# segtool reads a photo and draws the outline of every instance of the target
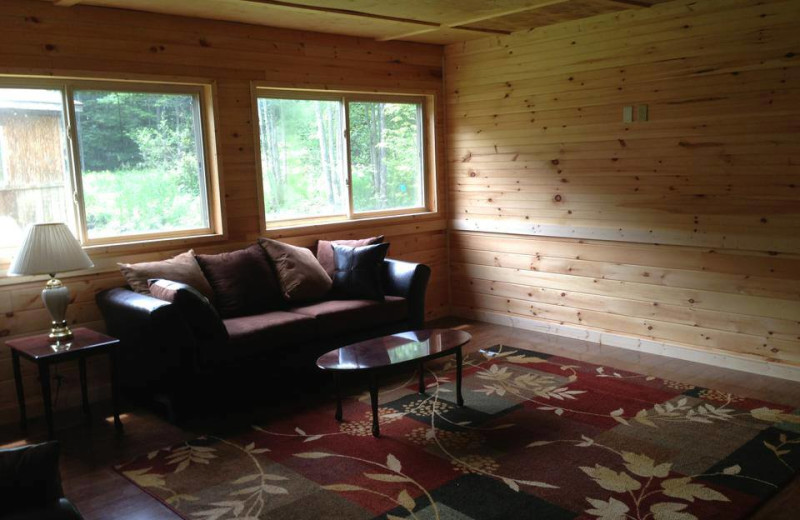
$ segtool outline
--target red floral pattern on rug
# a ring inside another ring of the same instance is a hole
[[[416,375],[399,385],[380,389],[381,439],[370,436],[371,414],[366,394],[346,400],[343,423],[335,422],[333,403],[263,425],[253,425],[252,431],[234,438],[208,436],[148,453],[115,469],[185,518],[203,520],[281,518],[429,519],[543,518],[556,519],[647,520],[743,519],[796,475],[800,462],[800,413],[792,408],[644,375],[500,345],[465,357],[464,408],[455,404],[453,362],[426,374],[427,394],[417,394]]]

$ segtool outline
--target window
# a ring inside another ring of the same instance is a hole
[[[276,223],[280,226],[308,219],[341,219],[416,213],[429,209],[426,169],[426,98],[399,95],[373,96],[353,94],[307,93],[280,91],[265,89],[257,89],[257,104],[264,211],[267,223]]]
[[[0,249],[11,250],[21,244],[25,227],[30,223],[55,221],[65,222],[76,232],[74,213],[72,209],[64,106],[61,91],[49,89],[0,88],[0,146],[2,150],[2,175],[0,183]]]
[[[0,83],[0,161],[3,171],[0,177],[0,250],[13,250],[20,242],[22,233],[28,224],[47,221],[65,221],[85,245],[109,244],[176,237],[186,237],[216,233],[218,205],[212,169],[206,160],[211,128],[207,112],[209,90],[201,85],[174,85],[85,81],[30,80],[31,85],[21,83],[25,79]]]

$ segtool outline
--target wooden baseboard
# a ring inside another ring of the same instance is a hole
[[[492,311],[477,310],[454,306],[452,310],[454,316],[517,328],[572,338],[632,350],[736,370],[800,382],[800,366],[726,352],[715,349],[704,350],[687,345],[667,343],[654,340],[588,328],[558,324],[532,318]]]

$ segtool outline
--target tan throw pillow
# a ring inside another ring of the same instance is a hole
[[[311,251],[305,248],[291,245],[270,239],[260,238],[259,243],[273,262],[284,297],[292,302],[312,301],[322,299],[328,292],[332,285],[332,280],[319,263]]]
[[[213,298],[213,290],[200,268],[194,256],[194,251],[190,250],[167,260],[132,264],[118,263],[119,268],[130,287],[136,292],[150,295],[148,279],[161,279],[188,284],[209,299]]]
[[[379,236],[361,239],[349,240],[336,240],[332,241],[318,240],[316,254],[317,259],[330,277],[333,278],[335,270],[335,266],[333,245],[340,245],[352,247],[360,247],[382,243],[384,239],[384,234]]]

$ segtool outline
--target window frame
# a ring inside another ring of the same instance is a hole
[[[73,203],[69,209],[72,213],[79,241],[85,249],[90,249],[209,237],[225,237],[221,177],[216,150],[217,135],[216,112],[214,104],[214,83],[204,81],[172,81],[156,79],[109,79],[58,77],[0,76],[0,88],[41,89],[59,90],[61,96],[65,126],[63,130],[66,139],[67,167],[65,174],[69,182],[67,189]],[[201,188],[201,194],[204,198],[208,214],[208,225],[203,228],[90,238],[86,222],[86,216],[74,94],[76,90],[86,90],[116,92],[136,92],[158,94],[191,94],[197,101],[194,117],[199,118],[198,127],[202,160],[204,184]]]
[[[295,228],[370,220],[437,214],[435,147],[435,94],[431,92],[334,90],[312,89],[297,89],[274,85],[264,82],[251,82],[255,154],[257,174],[259,211],[262,233],[280,229]],[[343,177],[344,187],[347,191],[345,212],[340,214],[276,220],[267,220],[264,196],[263,173],[261,161],[261,133],[258,106],[258,99],[334,100],[342,103],[343,156],[345,163],[345,171]],[[350,102],[414,103],[420,107],[420,137],[422,154],[421,205],[413,207],[355,212],[352,185],[352,164],[350,151]]]

